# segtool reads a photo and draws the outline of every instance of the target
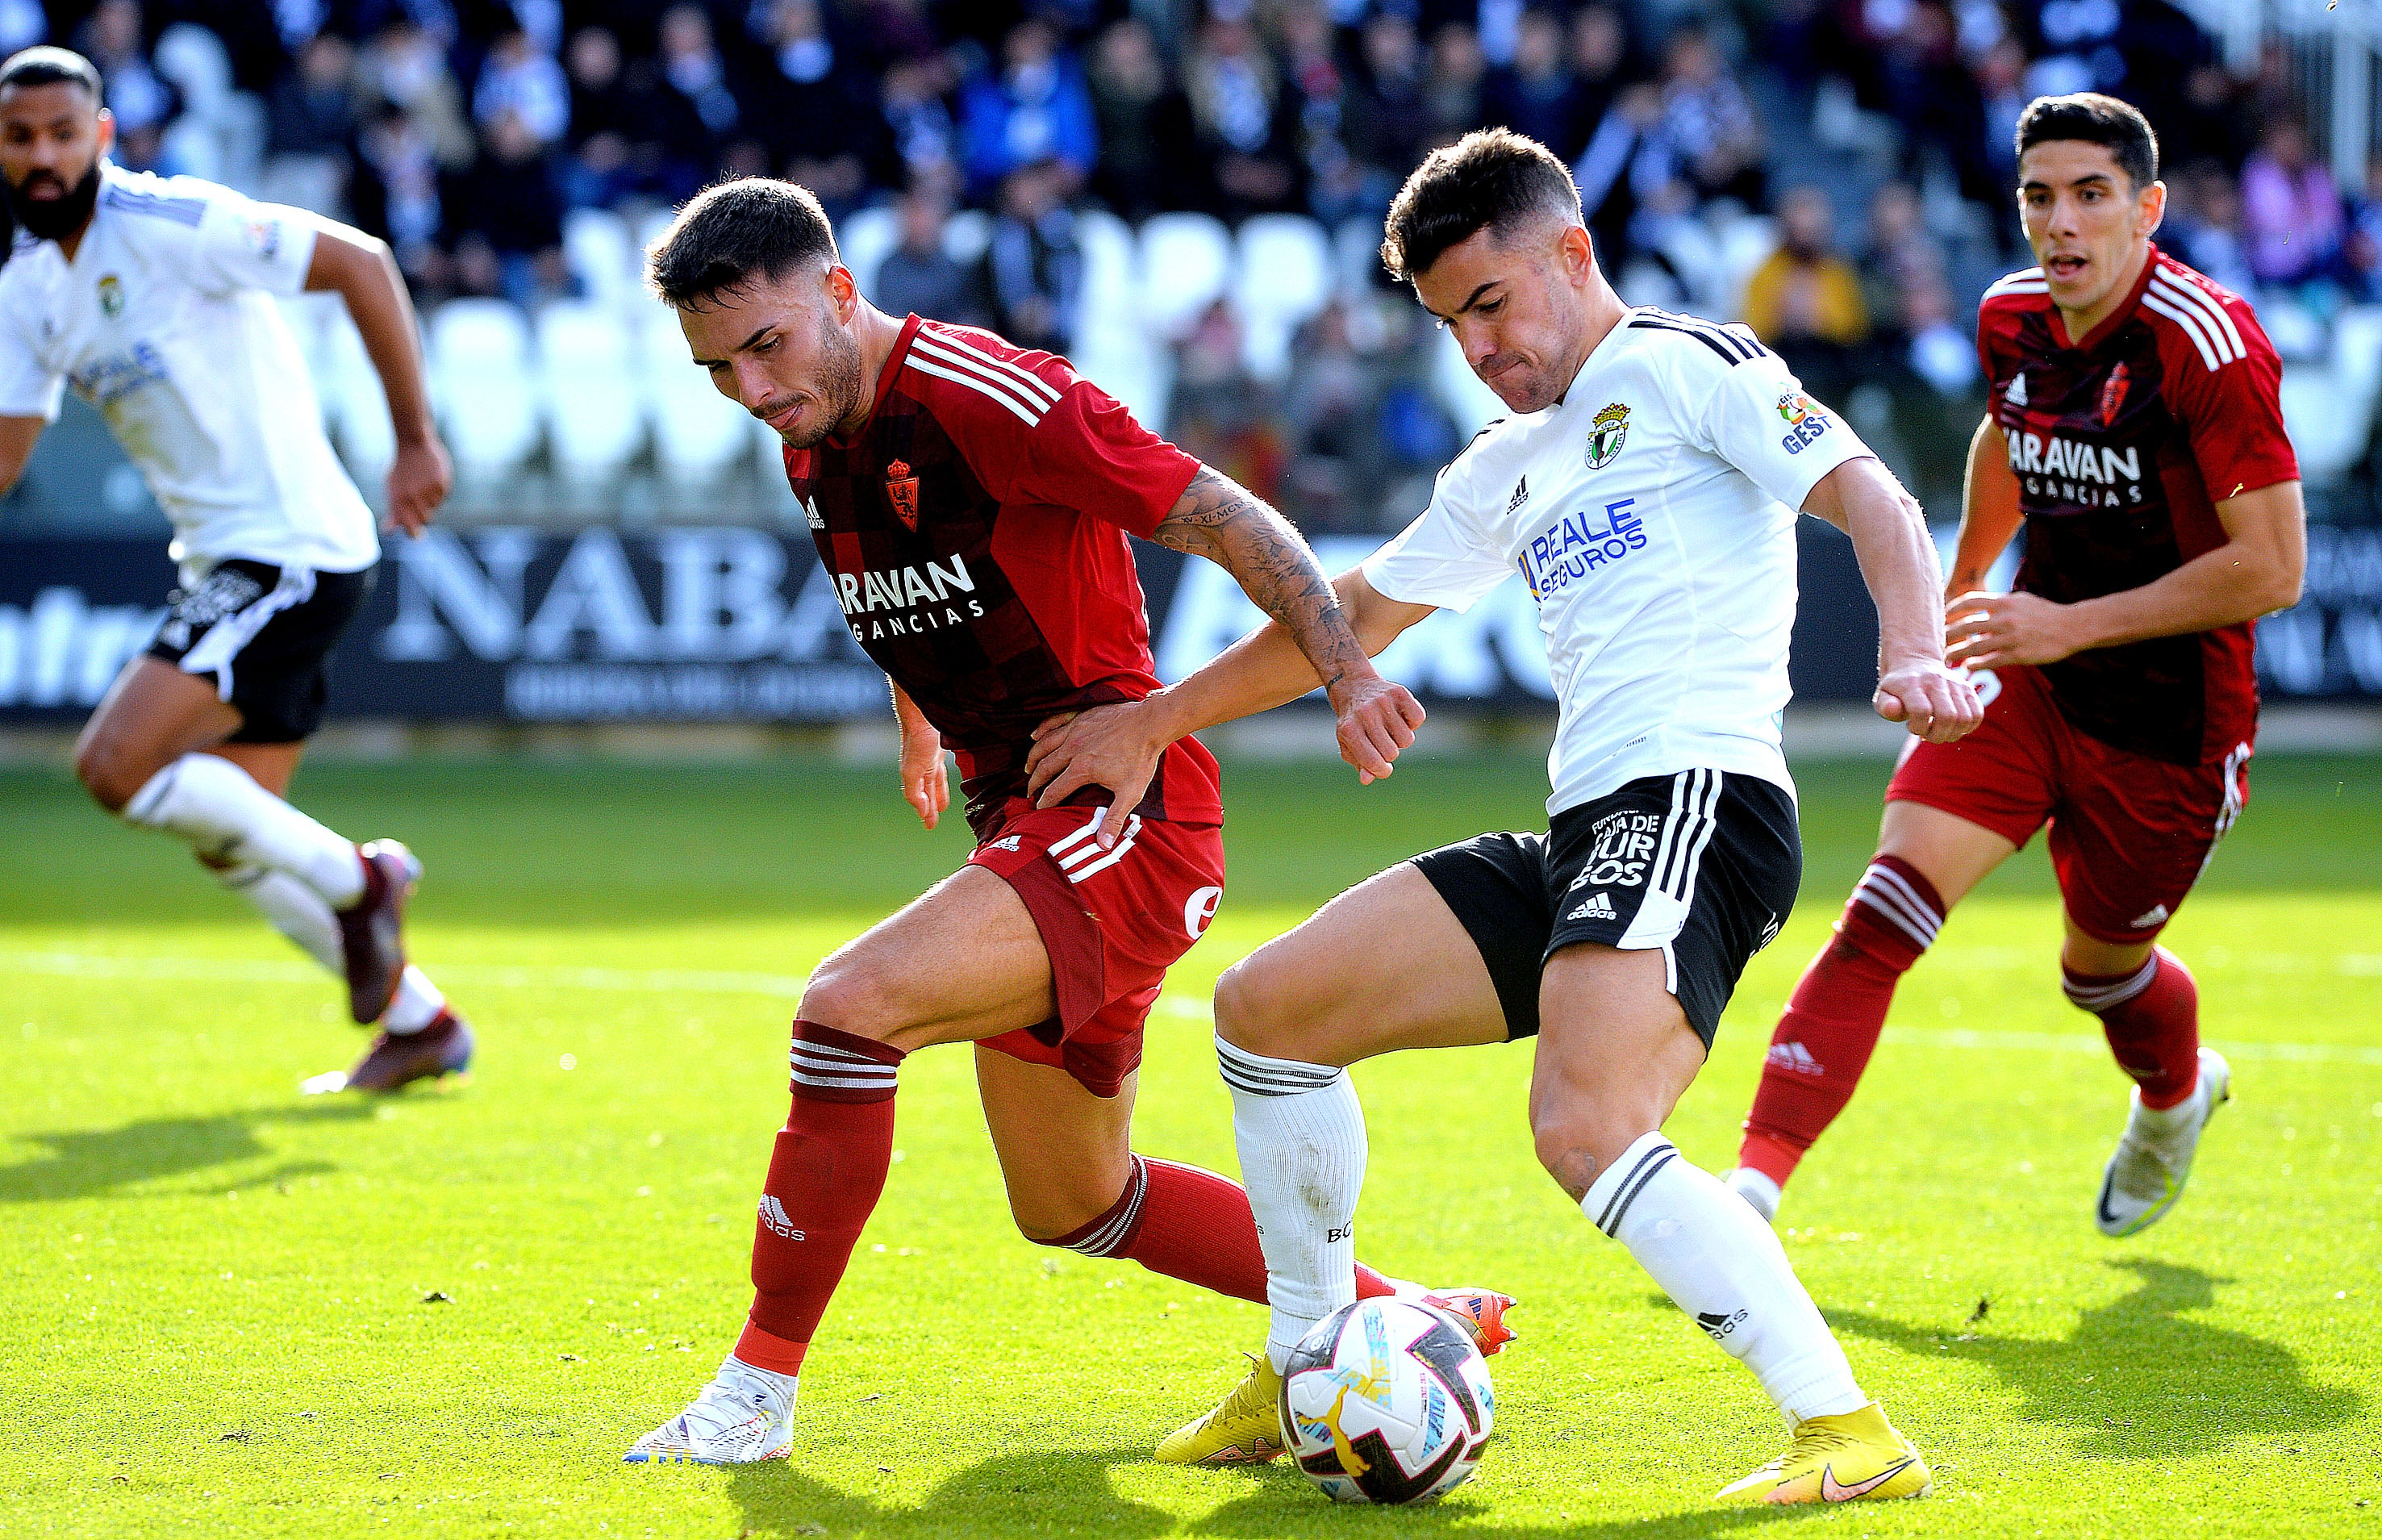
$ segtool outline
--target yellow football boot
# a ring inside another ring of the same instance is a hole
[[[1893,1426],[1879,1405],[1874,1401],[1853,1412],[1807,1419],[1798,1423],[1789,1450],[1720,1491],[1715,1500],[1737,1502],[1825,1503],[1927,1497],[1932,1490],[1932,1472],[1918,1450]]]
[[[1284,1452],[1278,1409],[1283,1381],[1263,1354],[1251,1356],[1249,1374],[1212,1411],[1185,1425],[1160,1444],[1154,1457],[1162,1463],[1250,1464],[1269,1462]]]

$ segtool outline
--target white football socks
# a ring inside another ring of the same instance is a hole
[[[220,881],[252,904],[276,929],[335,977],[344,979],[344,955],[338,922],[329,906],[306,884],[285,873],[249,861],[215,871]],[[418,967],[409,964],[402,973],[397,993],[378,1025],[396,1035],[424,1029],[446,1005],[445,996]]]
[[[188,753],[161,769],[139,790],[122,810],[129,820],[176,834],[210,857],[251,862],[295,876],[334,909],[347,908],[361,897],[364,888],[363,864],[354,845],[260,785],[245,770],[218,755]]]
[[[1354,1215],[1363,1181],[1369,1148],[1361,1107],[1344,1069],[1259,1055],[1217,1038],[1222,1073],[1234,1099],[1235,1145],[1268,1269],[1271,1316],[1267,1353],[1277,1372],[1286,1367],[1291,1351],[1314,1324],[1356,1300]]]
[[[1751,1370],[1772,1399],[1791,1421],[1851,1411],[1867,1404],[1845,1355],[1793,1271],[1775,1235],[1744,1200],[1685,1160],[1661,1133],[1648,1133],[1592,1183],[1581,1204],[1583,1213],[1605,1233],[1621,1241],[1646,1271],[1698,1325]]]

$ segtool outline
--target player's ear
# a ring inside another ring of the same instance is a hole
[[[97,111],[95,117],[95,136],[98,154],[104,156],[108,153],[114,142],[116,131],[116,121],[111,111],[103,105]]]
[[[2164,211],[2167,196],[2167,186],[2163,180],[2154,180],[2141,194],[2138,208],[2138,233],[2145,238],[2155,232],[2163,221]]]
[[[1592,277],[1595,271],[1595,260],[1592,240],[1588,230],[1580,224],[1569,224],[1563,228],[1559,237],[1559,250],[1565,269],[1576,284],[1583,286]]]
[[[839,323],[847,323],[853,318],[859,298],[856,282],[848,267],[835,263],[828,269],[825,279],[826,290],[833,304]]]

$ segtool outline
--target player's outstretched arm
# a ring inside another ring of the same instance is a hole
[[[427,392],[417,322],[403,279],[386,242],[343,225],[321,220],[305,286],[310,290],[332,290],[342,295],[384,387],[396,433],[397,453],[387,477],[387,508],[393,524],[417,536],[445,499],[453,477],[452,465],[437,435]]]
[[[897,684],[892,684],[891,697],[901,732],[899,769],[903,797],[919,816],[926,830],[932,832],[950,802],[948,772],[939,733]]]
[[[37,440],[47,421],[39,416],[0,416],[0,497],[12,490],[22,474]]]
[[[2071,604],[2061,604],[2030,594],[1962,594],[1950,600],[1947,634],[1953,659],[1979,669],[2054,662],[2081,651],[2165,636],[2197,633],[2248,621],[2298,602],[2305,563],[2305,515],[2300,482],[2291,480],[2230,497],[2214,505],[2229,540],[2142,586]]]
[[[1337,593],[1305,540],[1286,518],[1229,478],[1203,465],[1152,538],[1167,547],[1215,561],[1230,572],[1254,602],[1285,631],[1320,680],[1337,718],[1342,756],[1369,780],[1387,776],[1397,752],[1410,745],[1423,712],[1409,692],[1378,675],[1350,625]]]
[[[1982,590],[1989,573],[2024,522],[2018,478],[2008,466],[2007,438],[1997,423],[1990,415],[1983,419],[1970,447],[1966,467],[1964,505],[1951,574],[1945,585],[1946,598]]]
[[[1983,709],[1966,675],[1946,666],[1936,550],[1918,504],[1878,460],[1866,455],[1840,463],[1812,488],[1801,510],[1848,532],[1880,620],[1880,680],[1872,706],[1887,721],[1907,722],[1912,733],[1933,743],[1952,743],[1982,721]]]

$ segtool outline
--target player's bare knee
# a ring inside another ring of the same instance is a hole
[[[1288,1010],[1262,951],[1232,965],[1219,979],[1214,994],[1213,1010],[1216,1033],[1221,1040],[1246,1052],[1274,1057],[1296,1057],[1291,1039],[1295,1029],[1295,1013]]]
[[[146,757],[131,752],[121,741],[106,734],[93,734],[78,743],[73,765],[78,778],[96,802],[109,813],[120,813],[158,768],[147,762]]]
[[[1542,1167],[1576,1201],[1584,1197],[1590,1184],[1640,1138],[1659,1125],[1650,1113],[1623,1102],[1568,1102],[1534,1109],[1531,1119],[1535,1152]]]
[[[889,1041],[895,1031],[906,1025],[893,999],[892,980],[878,968],[863,960],[838,955],[826,959],[806,982],[798,1010],[801,1019],[878,1041]]]

